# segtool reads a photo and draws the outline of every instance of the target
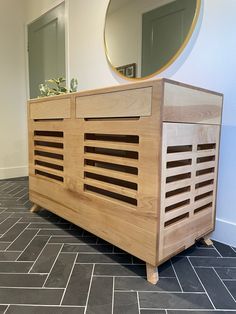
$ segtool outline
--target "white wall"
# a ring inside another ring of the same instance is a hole
[[[0,97],[0,179],[27,175],[27,148],[26,115],[26,85],[25,62],[25,45],[24,18],[25,6],[18,0],[0,0],[0,36],[1,40],[0,55],[0,67],[1,71],[0,78],[0,84],[1,88]]]
[[[190,42],[182,54],[171,67],[159,75],[221,92],[225,94],[222,135],[219,180],[217,210],[217,220],[214,238],[236,246],[236,181],[236,168],[235,164],[236,158],[236,90],[235,86],[236,60],[236,44],[234,32],[236,25],[235,13],[236,9],[236,0],[204,0],[198,26]],[[105,14],[109,0],[67,0],[69,7],[69,69],[71,77],[79,77],[79,90],[97,88],[112,85],[128,83],[113,73],[108,64],[104,53],[103,32]],[[36,11],[31,8],[31,12],[28,12],[28,18],[37,16]],[[44,1],[28,0],[37,3],[42,5]],[[47,4],[56,2],[47,0]],[[42,6],[38,13],[42,13]]]

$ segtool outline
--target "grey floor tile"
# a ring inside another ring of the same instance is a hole
[[[11,214],[7,212],[3,212],[1,213],[0,214],[0,223],[1,223],[8,218]],[[1,200],[1,196],[0,198]]]
[[[236,280],[234,281],[224,281],[224,283],[236,301]]]
[[[112,313],[112,308],[113,286],[113,278],[105,277],[93,277],[89,296],[86,314],[97,314]]]
[[[81,244],[82,245],[65,244],[63,247],[62,252],[73,252],[88,253],[86,252],[95,253],[99,253],[99,252],[103,253],[112,252],[113,250],[113,249],[112,245],[92,245],[94,244],[89,245]]]
[[[66,285],[68,281],[70,273],[76,257],[76,253],[60,253],[53,267],[45,284],[46,287],[55,287],[62,288],[66,287]]]
[[[129,292],[125,293],[121,292],[115,292],[114,295],[114,309],[113,314],[139,314],[138,301],[137,297],[137,293],[133,292]]]
[[[8,242],[15,240],[20,234],[27,226],[29,224],[23,223],[16,223],[13,227],[6,232],[1,239],[3,241],[7,241],[5,242],[10,241]]]
[[[87,265],[76,264],[72,272],[63,300],[62,304],[65,305],[74,305],[85,306],[86,304],[87,296],[91,279],[93,266],[91,263],[91,265],[87,264]]]
[[[80,244],[96,244],[97,238],[95,236],[91,237],[82,237],[68,236],[66,237],[54,236],[50,239],[49,243],[62,243],[71,244],[75,243]]]
[[[215,270],[222,280],[223,279],[235,279],[236,281],[236,268],[215,268]]]
[[[116,276],[146,276],[146,270],[144,266],[140,265],[108,265],[96,264],[95,266],[94,275]]]
[[[7,308],[8,307],[4,305],[0,305],[0,314],[4,314]]]
[[[77,236],[81,236],[83,232],[83,230],[79,231],[78,229],[78,231],[72,230],[65,230],[49,229],[43,229],[41,230],[40,230],[38,235],[42,235],[59,236],[70,236],[72,235]]]
[[[21,252],[13,252],[8,251],[4,252],[0,252],[0,261],[15,261],[18,257],[20,253]]]
[[[42,251],[39,256],[30,272],[33,273],[48,273],[51,269],[60,250],[62,245],[60,244],[47,244]]]
[[[28,227],[28,228],[33,229],[54,229],[59,230],[64,229],[68,229],[70,228],[70,224],[68,223],[59,224],[47,223],[31,223]]]
[[[166,311],[164,310],[140,310],[140,314],[166,314]]]
[[[196,269],[196,270],[206,290],[214,305],[217,309],[236,309],[236,304],[232,297],[230,295],[217,275],[213,269],[199,268]]]
[[[37,288],[35,289],[13,288],[0,288],[0,303],[11,304],[32,304],[55,305],[59,305],[63,293],[63,289],[41,289]]]
[[[168,261],[158,267],[159,277],[175,277],[175,275],[172,265],[170,261]]]
[[[204,290],[196,274],[187,257],[176,257],[172,259],[173,262],[173,266],[175,270],[181,286],[184,292],[204,292]]]
[[[0,234],[3,234],[9,230],[19,219],[15,218],[7,218],[5,221],[0,224]]]
[[[0,274],[0,286],[3,287],[42,287],[44,282],[46,278],[46,275],[36,274],[17,274],[13,273],[15,274]]]
[[[31,262],[20,262],[16,261],[12,262],[7,261],[5,262],[0,262],[0,273],[27,273],[32,266],[33,263]]]
[[[115,284],[114,289],[117,290],[122,290],[126,291],[130,290],[135,291],[171,291],[176,292],[181,291],[180,287],[176,278],[160,278],[157,284],[155,285],[152,284],[147,281],[146,278],[134,277],[116,277],[115,280]]]
[[[203,248],[195,246],[193,246],[178,254],[178,256],[203,256],[208,257],[206,256],[213,257],[220,257],[220,255],[213,247],[207,248]]]
[[[212,309],[213,307],[211,303],[206,294],[202,293],[170,293],[150,292],[139,292],[140,302],[140,308],[146,308],[169,309]]]
[[[236,311],[220,311],[216,310],[204,311],[193,310],[193,311],[174,310],[169,310],[168,309],[167,314],[232,314],[236,313]],[[151,313],[149,314],[153,314],[155,313]]]
[[[0,242],[0,251],[5,250],[11,243],[12,242]]]
[[[26,247],[28,244],[37,233],[39,231],[36,229],[34,230],[24,230],[20,236],[9,246],[7,250],[18,251],[23,251]]]
[[[58,307],[53,306],[47,307],[49,306],[27,306],[11,305],[7,311],[6,314],[84,314],[84,308],[82,307],[68,307],[56,306]]]
[[[130,255],[126,254],[106,254],[108,255],[102,254],[92,254],[88,253],[84,254],[83,253],[79,253],[77,258],[76,263],[100,263],[102,264],[111,263],[118,264],[116,263],[123,264],[130,264],[132,263],[132,259]]]
[[[204,257],[190,257],[190,260],[193,265],[193,266],[198,267],[236,267],[236,258],[222,258]]]
[[[223,257],[236,257],[236,252],[230,247],[229,246],[219,242],[215,241],[214,240],[214,245],[215,247],[218,251]]]
[[[49,238],[49,236],[36,236],[23,252],[18,259],[20,261],[35,261],[43,249]]]

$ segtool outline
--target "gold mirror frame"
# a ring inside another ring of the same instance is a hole
[[[180,47],[172,58],[162,67],[158,70],[151,74],[147,76],[135,78],[131,78],[121,74],[112,63],[109,57],[106,41],[106,38],[105,33],[107,17],[110,5],[113,0],[109,0],[109,4],[108,4],[105,17],[104,30],[104,35],[103,33],[104,39],[104,45],[106,57],[109,65],[114,72],[120,77],[124,79],[132,81],[136,81],[148,79],[153,77],[167,69],[170,65],[174,63],[174,62],[180,55],[187,45],[194,31],[200,14],[201,4],[202,0],[196,0],[196,8],[193,20],[191,26],[185,39]]]

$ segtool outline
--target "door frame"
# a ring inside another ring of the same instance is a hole
[[[27,90],[26,91],[27,99],[30,99],[30,90],[29,71],[28,50],[28,25],[36,21],[41,18],[41,17],[54,9],[59,6],[63,3],[65,4],[65,77],[68,86],[67,87],[69,86],[70,73],[69,68],[69,38],[69,0],[58,0],[56,5],[54,5],[45,9],[42,13],[35,18],[35,19],[27,21],[26,22],[24,26],[25,30],[25,55],[26,75],[26,86]]]

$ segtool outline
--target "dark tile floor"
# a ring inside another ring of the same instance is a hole
[[[15,314],[116,314],[185,314],[236,313],[236,249],[217,242],[211,247],[205,247],[199,244],[194,246],[167,262],[159,268],[160,280],[156,286],[149,284],[145,279],[145,266],[141,261],[68,222],[44,210],[37,214],[32,214],[28,211],[31,205],[28,199],[28,182],[26,178],[21,179],[0,181],[0,313]]]

